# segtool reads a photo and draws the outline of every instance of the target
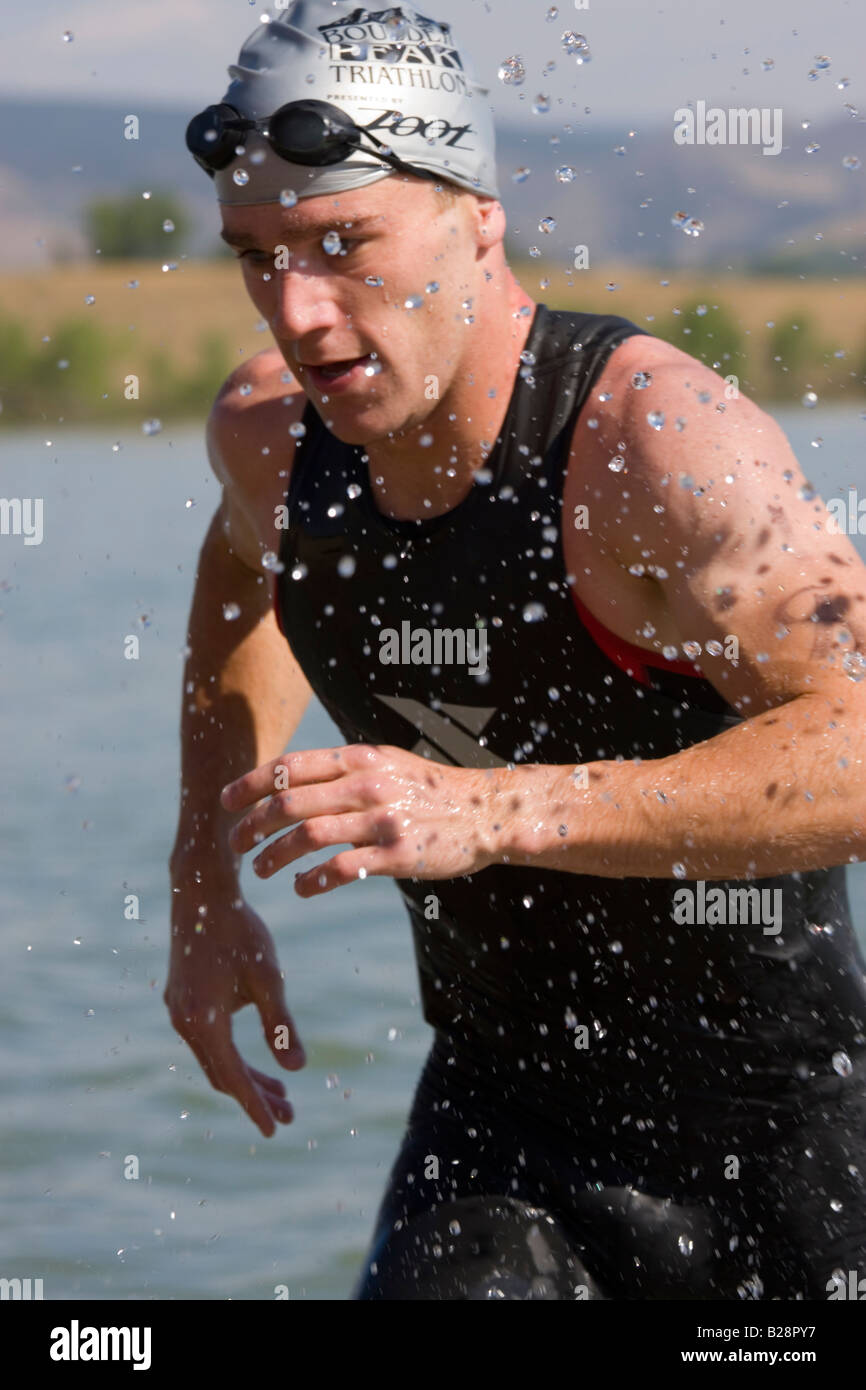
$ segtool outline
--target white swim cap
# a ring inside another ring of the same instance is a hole
[[[261,130],[247,130],[237,137],[244,152],[213,173],[218,202],[239,205],[278,202],[286,189],[303,198],[354,189],[389,176],[394,170],[375,153],[375,139],[398,158],[477,194],[497,198],[494,124],[487,98],[490,92],[473,78],[447,24],[423,16],[407,5],[376,8],[318,0],[293,0],[289,6],[268,14],[243,44],[237,63],[227,69],[232,80],[222,100],[244,117],[262,122],[293,101],[318,101],[334,106],[370,136],[338,162],[320,166],[291,162],[277,153]]]

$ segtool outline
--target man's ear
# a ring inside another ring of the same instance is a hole
[[[476,199],[476,207],[475,211],[477,243],[480,254],[503,241],[506,233],[506,215],[501,203],[495,198]]]

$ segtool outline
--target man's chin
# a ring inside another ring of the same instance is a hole
[[[324,403],[311,397],[315,408],[331,434],[345,444],[358,446],[371,444],[385,439],[401,430],[405,423],[400,420],[393,422],[387,418],[381,410],[372,405],[362,412],[349,408],[347,401],[330,400]]]

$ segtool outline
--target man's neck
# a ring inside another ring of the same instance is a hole
[[[466,330],[473,335],[472,368],[461,370],[434,412],[419,426],[403,436],[378,441],[365,447],[372,490],[379,511],[395,519],[428,519],[454,509],[470,491],[475,473],[484,466],[504,423],[525,346],[532,327],[535,304],[506,269],[502,286],[488,285],[484,303],[476,311],[476,322]],[[423,436],[432,436],[432,444],[420,445]]]

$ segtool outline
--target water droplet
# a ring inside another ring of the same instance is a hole
[[[462,1228],[459,1221],[453,1219],[449,1224],[449,1234],[456,1236],[461,1234]]]
[[[810,390],[805,393],[801,399],[801,404],[804,408],[811,409],[815,408],[818,403],[818,396],[814,391]]]
[[[612,471],[616,473],[622,472],[625,467],[625,459],[620,455],[615,455],[610,460],[607,467]]]
[[[377,275],[371,275],[366,277],[365,282],[368,286],[375,287],[381,287],[384,283],[383,278]]]
[[[280,193],[279,199],[281,206],[289,208],[296,206],[298,199],[298,195],[293,189],[283,189]]]
[[[356,558],[350,555],[343,555],[340,559],[337,565],[337,571],[340,576],[348,578],[354,574],[356,567]]]
[[[687,641],[683,643],[682,649],[687,659],[695,660],[701,655],[701,644],[696,641]]]
[[[653,378],[650,372],[641,371],[633,375],[631,382],[633,388],[639,390],[648,388],[652,383]]]
[[[862,161],[857,155],[848,155],[842,158],[842,164],[845,169],[851,171],[859,171],[862,167]]]
[[[654,430],[660,430],[664,427],[665,421],[665,416],[663,412],[659,411],[652,411],[647,414],[647,421]]]
[[[63,42],[68,43],[74,41],[74,36],[73,32],[69,30],[64,30],[62,37]]]
[[[752,1274],[745,1279],[742,1283],[737,1286],[737,1294],[741,1299],[758,1300],[762,1298],[764,1291],[764,1286],[762,1281],[757,1274]]]
[[[405,300],[404,307],[407,310],[413,310],[419,308],[423,303],[423,297],[418,295],[412,295]]]
[[[380,361],[373,358],[364,369],[364,375],[368,377],[372,377],[381,373],[383,369]]]
[[[167,218],[162,222],[162,228],[165,233],[171,233],[175,231],[175,224],[172,220]]]
[[[563,184],[572,182],[576,177],[576,172],[573,167],[566,165],[562,165],[557,168],[555,172],[555,176],[558,181]]]
[[[299,562],[290,572],[291,579],[297,581],[306,578],[308,572],[308,568],[304,562]]]
[[[293,423],[289,428],[289,434],[295,438],[303,438],[306,434],[306,427],[302,422],[298,421]]]
[[[232,621],[237,619],[241,613],[241,608],[236,602],[230,602],[223,605],[223,616],[226,621]]]
[[[804,147],[806,153],[811,154],[819,151],[821,147],[818,142],[812,141]]]
[[[620,955],[623,951],[623,946],[621,942],[616,940],[609,943],[609,949],[613,955]]]
[[[775,64],[773,59],[764,59],[761,63],[762,71],[767,72],[773,70]]]
[[[566,31],[562,36],[562,45],[567,54],[575,56],[578,64],[589,62],[591,58],[588,42],[584,35],[578,34],[573,31]]]
[[[342,243],[338,232],[334,231],[328,231],[322,241],[322,246],[327,255],[338,255],[342,248]]]
[[[675,862],[672,866],[672,872],[674,877],[681,880],[686,878],[686,870],[685,865],[681,862]]]
[[[551,234],[555,229],[557,224],[553,217],[548,216],[542,219],[538,224],[539,230],[546,234]]]
[[[811,482],[807,481],[798,489],[797,495],[799,500],[810,502],[814,500],[817,495],[817,491]]]
[[[708,654],[715,656],[719,656],[723,654],[723,649],[722,644],[715,639],[710,639],[706,644],[706,650]]]
[[[819,55],[814,59],[815,66],[819,71],[823,71],[829,69],[831,62],[830,58],[825,55]]]
[[[147,436],[154,435],[162,431],[162,422],[158,419],[152,419],[142,423],[142,432]]]
[[[680,1234],[678,1238],[678,1247],[682,1255],[687,1256],[692,1254],[694,1246],[693,1240],[685,1234]]]
[[[239,186],[245,186],[249,181],[249,173],[244,169],[237,169],[233,175],[233,182]]]
[[[547,22],[553,22],[558,16],[559,12],[558,7],[552,6],[547,10],[545,18]]]
[[[519,56],[512,56],[503,61],[498,71],[499,80],[504,84],[517,86],[522,85],[525,79],[525,67]]]
[[[547,114],[550,109],[550,97],[542,94],[539,94],[533,103],[532,109],[534,114]]]
[[[536,601],[525,605],[522,611],[523,620],[528,623],[540,621],[547,616],[545,606],[541,603]]]
[[[521,166],[515,170],[512,176],[512,180],[516,183],[523,183],[530,177],[531,169],[525,166]]]
[[[840,1050],[833,1053],[831,1061],[834,1072],[843,1077],[847,1077],[853,1074],[853,1065],[849,1056],[845,1051]]]
[[[262,567],[269,571],[277,574],[282,573],[285,568],[281,562],[276,552],[268,550],[263,553],[261,559]]]
[[[91,294],[85,297],[84,301],[86,305],[91,305],[95,303],[95,297]]]
[[[425,290],[426,294],[434,294],[438,292],[440,287],[438,282],[432,281],[426,285]]]
[[[860,652],[849,652],[843,657],[842,666],[849,678],[854,682],[858,683],[866,677],[866,657]]]

